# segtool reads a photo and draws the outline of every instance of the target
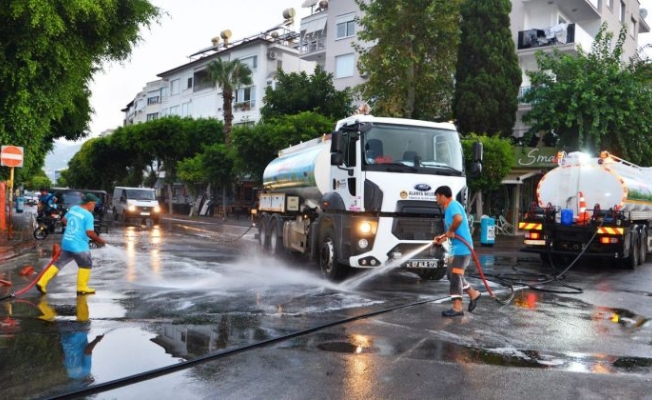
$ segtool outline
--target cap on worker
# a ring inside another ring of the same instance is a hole
[[[98,197],[97,197],[91,193],[86,193],[82,198],[81,204],[86,204],[91,202],[95,202],[95,203],[99,202],[99,201]]]

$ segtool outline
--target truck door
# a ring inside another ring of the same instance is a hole
[[[350,132],[344,131],[342,134],[342,149],[343,168],[339,168],[335,166],[332,167],[332,190],[338,194],[342,199],[347,210],[352,211],[362,211],[362,186],[365,180],[361,178],[360,145],[359,134],[356,132]]]

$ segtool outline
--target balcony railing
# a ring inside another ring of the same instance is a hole
[[[530,29],[518,32],[517,50],[543,47],[562,44],[575,43],[576,24],[568,24],[565,28],[562,24],[542,29]]]
[[[326,50],[326,37],[322,37],[318,38],[311,39],[307,38],[304,38],[301,44],[300,50],[300,54],[303,55]]]

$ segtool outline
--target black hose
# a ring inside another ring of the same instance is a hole
[[[591,237],[583,247],[583,249],[567,267],[560,272],[554,266],[549,253],[547,253],[549,258],[550,264],[555,271],[555,275],[543,274],[534,274],[535,278],[535,282],[522,281],[524,277],[532,274],[524,274],[520,273],[508,274],[499,274],[496,278],[515,283],[522,284],[533,290],[537,291],[562,294],[579,294],[583,293],[583,289],[579,287],[573,286],[562,282],[565,278],[565,274],[580,260],[595,238],[603,221],[596,227],[595,231]],[[556,283],[561,286],[567,288],[567,290],[550,289],[542,287],[551,283]],[[551,249],[548,245],[548,251]]]
[[[190,360],[164,367],[159,368],[107,382],[95,385],[94,386],[53,396],[47,399],[73,399],[107,391],[144,381],[199,365],[206,362],[213,361],[250,350],[267,346],[312,333],[328,328],[387,313],[406,308],[417,306],[434,302],[440,299],[432,299],[430,300],[423,300],[407,304],[400,305],[367,313],[358,316],[350,317],[292,333],[252,344],[217,353],[210,354]]]

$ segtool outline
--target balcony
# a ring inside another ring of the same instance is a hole
[[[562,51],[576,51],[578,46],[582,47],[584,51],[590,51],[595,38],[579,26],[575,24],[569,24],[565,26],[561,24],[543,29],[536,29],[536,28],[520,31],[518,33],[517,53],[521,56],[527,55],[529,53],[534,54],[535,51],[555,47]]]

